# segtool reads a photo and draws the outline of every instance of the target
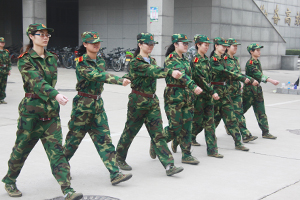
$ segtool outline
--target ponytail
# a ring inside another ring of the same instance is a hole
[[[134,57],[136,57],[140,52],[140,48],[138,44],[137,47],[134,53]]]
[[[33,49],[33,43],[31,39],[30,40],[29,44],[26,45],[25,52],[28,52],[32,47]],[[21,49],[21,53],[23,50],[23,46]]]
[[[175,47],[174,43],[170,45],[167,50],[165,56],[166,58],[171,52],[175,51]]]
[[[214,48],[210,55],[210,58],[213,56],[216,49],[216,47],[214,43]]]
[[[86,53],[86,49],[83,44],[79,47],[78,52],[78,57],[80,57],[84,54]]]

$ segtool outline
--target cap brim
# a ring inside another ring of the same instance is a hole
[[[193,42],[190,40],[180,40],[182,41],[178,41],[181,42]]]
[[[233,45],[242,45],[239,43],[232,43],[234,44],[230,44]]]
[[[231,45],[227,44],[222,44],[220,45],[229,47]]]
[[[208,41],[204,41],[204,43],[212,43],[214,42]]]
[[[156,41],[150,41],[146,44],[151,44],[149,45],[154,44],[158,44],[158,42]]]
[[[54,29],[52,28],[44,28],[40,29],[37,30],[47,30],[49,34],[50,33],[54,32]]]
[[[85,43],[91,43],[91,44],[99,42],[103,42],[103,41],[99,39],[95,39],[95,40],[86,41]]]

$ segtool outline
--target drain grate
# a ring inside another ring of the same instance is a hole
[[[77,90],[73,89],[57,89],[57,91],[68,92],[75,92]]]
[[[95,195],[84,195],[82,199],[80,200],[121,200],[113,197],[104,196],[96,195]],[[64,197],[58,197],[51,199],[46,199],[49,200],[64,200]]]
[[[287,129],[287,131],[289,131],[291,133],[298,135],[300,135],[300,129],[297,129],[293,130]]]

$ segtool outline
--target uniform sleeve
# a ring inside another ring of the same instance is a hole
[[[205,79],[204,75],[202,73],[201,69],[197,68],[199,67],[194,67],[192,68],[193,72],[193,76],[198,76],[197,79],[202,83],[203,87],[202,89],[203,89],[212,95],[213,95],[214,92],[212,87],[210,86],[209,85]],[[191,64],[191,65],[195,65],[193,64],[195,63]]]
[[[246,68],[247,74],[259,82],[259,83],[262,82],[266,83],[268,78],[269,78],[268,76],[264,75],[263,74],[259,69],[254,66],[256,65],[251,64],[248,62],[247,61]]]
[[[52,87],[48,82],[44,80],[42,76],[40,76],[38,69],[31,63],[28,57],[26,58],[20,58],[18,62],[18,68],[20,72],[24,82],[24,86],[31,88],[32,88],[33,92],[39,96],[39,97],[45,101],[47,101],[50,99],[54,99],[57,94],[59,94],[59,92]]]
[[[100,72],[97,70],[89,66],[86,62],[82,61],[77,63],[76,69],[82,77],[89,81],[102,82],[110,84],[115,84],[122,85],[123,83],[123,78],[121,78],[119,77],[104,71],[105,72]]]
[[[160,78],[164,78],[169,74],[171,74],[173,70],[166,68],[162,68],[156,65],[149,64],[138,60],[137,58],[135,61],[131,61],[130,64],[130,69],[132,69],[134,71],[135,75],[145,77]]]
[[[10,71],[11,69],[11,62],[8,51],[7,53],[8,59],[8,64],[7,62],[8,66],[8,70]]]
[[[246,78],[245,76],[239,73],[237,73],[229,71],[222,66],[224,65],[221,65],[219,59],[218,61],[214,61],[212,57],[210,61],[210,62],[212,69],[215,74],[221,74],[221,75],[226,77],[228,79],[234,81],[240,81],[244,82]]]
[[[186,74],[184,70],[183,71],[181,67],[177,67],[177,65],[181,65],[175,60],[167,59],[165,62],[165,68],[167,68],[171,70],[179,70],[182,74],[180,78],[178,80],[191,90],[194,91],[197,87],[197,86],[193,80],[192,80],[190,76],[186,75]]]

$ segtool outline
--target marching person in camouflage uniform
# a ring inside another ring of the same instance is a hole
[[[121,78],[105,72],[105,62],[103,58],[96,56],[101,46],[99,34],[93,31],[85,31],[81,36],[83,44],[79,50],[79,57],[77,61],[76,68],[77,83],[76,88],[78,94],[74,97],[71,118],[68,124],[69,128],[69,131],[66,137],[64,148],[64,153],[68,161],[71,159],[85,135],[88,132],[103,162],[110,173],[111,182],[114,186],[119,183],[130,179],[133,175],[129,174],[124,175],[120,172],[118,166],[116,165],[115,148],[112,142],[106,113],[103,106],[104,103],[101,94],[103,90],[104,83],[121,85],[125,86],[129,84],[130,80]]]
[[[127,156],[128,150],[135,136],[136,136],[143,124],[145,124],[151,138],[150,147],[150,154],[151,158],[155,159],[157,154],[160,161],[165,168],[168,176],[181,172],[183,168],[174,166],[174,160],[165,140],[163,133],[162,120],[158,97],[155,95],[156,89],[156,79],[160,78],[164,78],[169,75],[175,78],[180,78],[181,74],[178,70],[166,69],[158,67],[154,58],[149,56],[153,49],[155,44],[157,43],[151,33],[141,33],[137,35],[137,40],[138,46],[133,58],[130,63],[130,69],[129,74],[124,76],[130,78],[132,83],[131,84],[132,91],[129,95],[129,99],[127,113],[127,119],[124,130],[117,146],[117,161],[120,168],[124,170],[130,170],[133,168],[125,162]]]
[[[5,184],[5,188],[10,197],[19,197],[23,194],[16,188],[16,180],[29,154],[39,140],[41,140],[49,160],[53,175],[61,186],[61,190],[65,195],[65,200],[79,200],[84,196],[80,193],[76,193],[70,185],[70,166],[63,153],[62,140],[62,133],[59,112],[59,104],[64,105],[68,102],[68,98],[61,94],[54,88],[57,81],[57,56],[43,49],[47,45],[53,29],[49,28],[42,24],[30,24],[26,33],[30,40],[30,44],[27,47],[26,52],[19,56],[18,67],[24,83],[25,96],[22,100],[19,106],[19,113],[17,137],[8,164],[8,171],[6,175],[2,180]]]
[[[181,78],[177,80],[169,75],[166,78],[166,82],[167,86],[165,89],[164,93],[165,111],[170,125],[164,128],[164,132],[166,136],[167,142],[172,141],[172,149],[175,154],[179,143],[182,150],[182,163],[191,164],[197,165],[199,162],[197,159],[191,155],[191,141],[192,127],[194,107],[194,94],[199,95],[203,90],[198,86],[195,83],[191,78],[192,73],[190,65],[188,59],[182,54],[187,52],[190,40],[188,40],[186,34],[175,34],[171,37],[172,43],[166,52],[165,67],[166,69],[180,70],[183,74]]]
[[[238,122],[239,129],[242,136],[242,141],[245,143],[257,139],[257,137],[251,135],[250,131],[246,128],[243,116],[242,99],[242,86],[240,82],[241,81],[227,80],[226,84],[228,85],[228,92],[233,103],[235,116]],[[227,47],[226,51],[225,56],[229,58],[225,60],[225,66],[227,70],[237,74],[241,74],[241,70],[240,65],[238,61],[238,58],[234,56],[237,51],[238,44],[239,46],[240,44],[233,38],[229,38],[228,41],[229,47]],[[250,81],[252,85],[258,85],[258,82],[254,79],[248,76],[246,76]]]
[[[259,126],[262,131],[262,137],[268,139],[276,139],[277,137],[269,133],[269,129],[267,117],[265,110],[263,94],[262,87],[259,85],[255,86],[251,85],[245,85],[243,92],[243,110],[245,114],[252,105]],[[251,58],[246,64],[246,75],[250,76],[260,83],[262,82],[265,83],[269,82],[276,86],[280,81],[274,80],[263,74],[261,64],[258,59],[260,56],[260,49],[264,47],[252,42],[247,48],[248,52],[251,54]],[[243,122],[245,123],[245,119]]]
[[[212,69],[213,77],[211,83],[215,92],[219,94],[220,100],[214,100],[215,110],[215,122],[216,128],[222,118],[228,131],[233,138],[235,142],[235,149],[245,151],[250,150],[244,146],[241,142],[241,137],[236,118],[234,112],[234,108],[229,94],[228,87],[229,86],[225,83],[229,80],[242,81],[247,83],[251,81],[242,74],[229,71],[226,67],[226,64],[228,57],[223,55],[226,49],[229,45],[227,41],[222,38],[218,37],[214,39],[214,49],[211,54],[210,62]]]
[[[213,99],[218,100],[219,98],[218,94],[214,92],[212,87],[210,84],[212,77],[212,71],[210,66],[209,59],[205,54],[209,48],[209,44],[212,43],[207,36],[203,35],[197,35],[194,37],[195,47],[197,50],[197,54],[194,58],[191,63],[192,77],[195,82],[199,87],[203,88],[203,92],[195,98],[194,105],[194,112],[192,132],[192,146],[200,146],[200,144],[196,141],[196,137],[201,130],[205,127],[205,138],[207,146],[207,155],[213,157],[219,158],[223,158],[223,155],[219,154],[217,144],[217,139],[215,135],[214,110],[214,106]]]
[[[8,75],[12,74],[11,73],[11,63],[9,55],[9,51],[6,49],[4,49],[5,43],[5,39],[2,37],[0,37],[0,104],[8,104],[4,100],[6,96],[5,89],[6,91],[7,79]]]

